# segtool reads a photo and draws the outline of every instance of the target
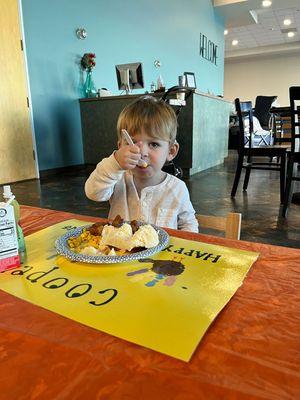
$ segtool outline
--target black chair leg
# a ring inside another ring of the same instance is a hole
[[[280,159],[281,162],[280,167],[280,202],[282,205],[284,201],[285,189],[286,170],[286,154],[284,154]]]
[[[291,190],[293,171],[294,163],[292,159],[293,158],[290,158],[288,163],[287,172],[287,176],[286,181],[284,198],[282,210],[282,215],[285,219],[286,215],[288,206],[290,202],[291,196]]]
[[[243,186],[243,190],[247,190],[248,185],[251,171],[251,167],[247,167],[246,170],[244,182]]]
[[[235,196],[239,182],[242,170],[243,164],[243,155],[239,155],[237,165],[234,181],[231,193],[231,197],[235,197]]]

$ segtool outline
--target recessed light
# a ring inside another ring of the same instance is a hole
[[[227,35],[228,34],[228,30],[226,28],[224,31],[224,35]]]
[[[268,0],[263,0],[262,2],[262,6],[265,7],[270,7],[272,5],[272,1]]]
[[[232,45],[235,46],[238,44],[238,40],[235,39],[232,41]]]
[[[289,19],[285,19],[283,22],[284,25],[287,26],[291,25],[291,22],[293,22]]]
[[[291,31],[292,32],[288,32],[287,35],[287,36],[291,38],[295,36],[295,33]]]

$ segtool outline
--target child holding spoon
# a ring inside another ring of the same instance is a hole
[[[164,227],[189,231],[198,232],[198,225],[185,182],[161,170],[165,162],[173,160],[178,152],[179,146],[176,141],[177,127],[176,115],[171,107],[163,101],[151,96],[144,96],[124,108],[119,117],[117,125],[118,139],[118,149],[99,163],[86,182],[85,191],[88,198],[97,201],[110,201],[109,219],[113,219],[118,213],[125,220],[138,220]]]

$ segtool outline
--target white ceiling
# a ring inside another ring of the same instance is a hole
[[[300,0],[273,0],[271,7],[265,8],[261,6],[262,0],[215,0],[214,5],[225,19],[225,25],[228,30],[228,35],[225,36],[225,58],[236,58],[236,57],[267,53],[282,53],[286,51],[300,51]],[[281,30],[295,30],[295,37],[290,38]],[[288,26],[283,26],[283,20],[287,18],[291,19],[292,23]],[[237,46],[232,46],[232,42],[235,38],[239,41]]]

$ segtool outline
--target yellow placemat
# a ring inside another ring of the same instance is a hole
[[[27,261],[23,267],[0,274],[0,288],[9,293],[25,300],[94,328],[185,361],[189,360],[202,337],[210,324],[242,284],[245,277],[251,266],[258,257],[258,253],[250,252],[172,237],[167,248],[150,259],[119,264],[88,264],[71,262],[61,256],[57,256],[54,247],[54,241],[69,229],[90,223],[77,220],[68,220],[49,227],[26,237]]]

